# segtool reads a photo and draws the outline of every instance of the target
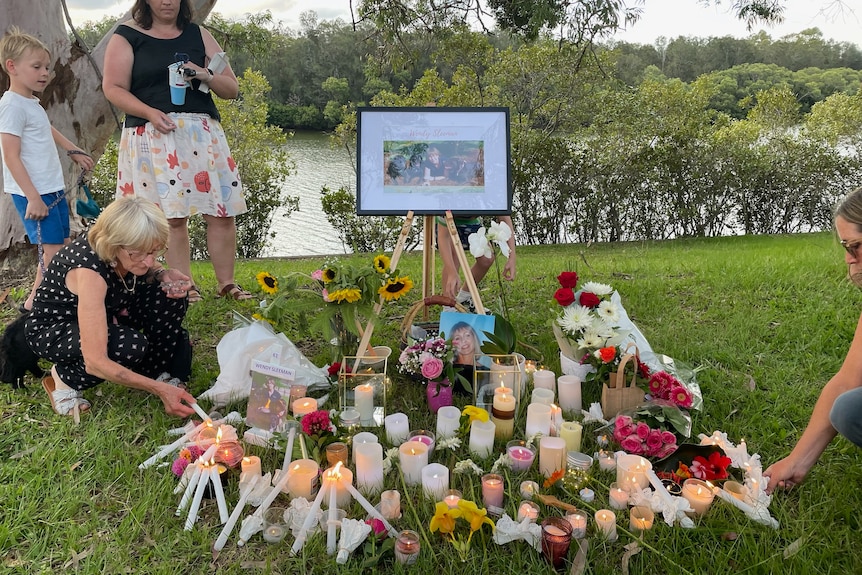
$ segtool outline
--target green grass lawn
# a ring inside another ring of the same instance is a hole
[[[697,376],[704,395],[704,410],[692,414],[694,435],[722,430],[736,443],[743,437],[751,453],[760,453],[764,467],[788,453],[803,430],[822,384],[840,367],[859,315],[860,293],[848,282],[841,248],[830,233],[804,235],[681,240],[658,242],[518,248],[518,279],[505,287],[513,321],[523,341],[537,349],[548,367],[559,372],[559,356],[549,323],[557,310],[551,299],[559,272],[574,269],[586,280],[609,283],[620,292],[627,311],[655,350],[702,369]],[[165,415],[159,399],[109,383],[86,392],[94,407],[76,428],[70,419],[54,415],[39,383],[33,380],[25,390],[0,389],[0,573],[79,573],[361,573],[359,554],[342,567],[325,555],[325,537],[313,536],[298,557],[290,557],[291,536],[276,547],[257,537],[243,547],[235,546],[236,532],[214,563],[209,550],[220,530],[215,502],[206,503],[194,531],[183,531],[183,520],[174,514],[179,498],[172,493],[177,481],[166,467],[140,471],[137,465],[170,440],[165,431],[183,423]],[[777,531],[746,520],[744,515],[717,500],[692,531],[656,522],[638,553],[626,558],[628,513],[619,513],[620,540],[611,544],[597,537],[591,520],[585,573],[620,573],[627,562],[628,573],[862,573],[862,550],[859,546],[862,470],[860,451],[841,437],[830,446],[803,485],[774,497],[770,510],[782,525]],[[416,489],[404,489],[397,470],[387,476],[387,487],[402,491],[403,517],[394,525],[422,532],[422,552],[417,564],[405,568],[386,556],[375,570],[384,573],[548,573],[552,570],[539,554],[521,542],[497,547],[487,529],[474,537],[470,556],[463,564],[451,545],[427,530],[434,506]],[[215,282],[209,263],[194,264],[197,283],[206,299],[191,307],[187,321],[195,346],[193,393],[199,394],[211,386],[219,371],[215,345],[233,326],[232,311],[252,315],[258,302],[230,302],[214,298]],[[434,427],[435,418],[426,410],[424,389],[401,378],[390,362],[397,393],[390,393],[387,411],[408,413],[412,428]],[[254,275],[263,269],[276,275],[317,269],[324,258],[246,261],[238,263],[237,278],[246,288],[256,288]],[[399,347],[399,319],[418,297],[419,290],[388,308],[372,342]],[[292,326],[280,326],[319,366],[329,362],[329,350],[319,335],[298,333]],[[607,506],[608,486],[615,476],[595,468],[590,482],[598,497],[591,505],[570,497],[570,502],[590,511]],[[513,517],[521,500],[517,490],[522,479],[540,479],[535,471],[506,477],[506,509]],[[479,478],[453,475],[450,486],[481,502]],[[247,451],[261,456],[265,471],[279,467],[283,454],[253,446]],[[403,256],[400,267],[420,283],[421,253]],[[486,306],[496,310],[499,290],[491,275],[481,287]],[[585,427],[584,452],[595,449],[594,425]],[[584,404],[599,400],[600,388],[584,387]],[[231,504],[238,499],[235,481],[226,487]],[[365,518],[360,507],[354,504],[349,516]],[[7,307],[2,318],[10,322],[15,313]],[[540,517],[561,512],[543,507]],[[494,458],[477,462],[487,471]],[[244,404],[230,406],[244,413]]]

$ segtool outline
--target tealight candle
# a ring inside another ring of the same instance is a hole
[[[409,432],[408,441],[418,441],[424,444],[428,447],[429,454],[434,451],[435,443],[435,438],[434,433],[429,430],[419,429],[421,430],[414,430]]]
[[[436,434],[441,440],[455,436],[459,427],[460,423],[461,412],[459,408],[454,406],[442,406],[437,413],[437,421]]]
[[[395,543],[395,555],[396,559],[399,564],[410,565],[414,563],[418,557],[421,548],[419,536],[416,532],[409,530],[404,530],[399,533]]]
[[[299,417],[315,411],[317,410],[317,400],[310,397],[305,397],[295,400],[292,404],[292,411],[295,417]]]
[[[388,442],[394,446],[401,445],[407,438],[409,434],[409,426],[407,414],[402,413],[394,413],[387,415],[384,419],[384,424]]]
[[[510,469],[515,472],[522,472],[530,469],[535,458],[535,449],[522,440],[512,440],[507,443],[507,452],[510,462]]]
[[[366,384],[359,385],[354,388],[355,406],[356,410],[360,412],[360,420],[364,422],[370,421],[372,419],[374,410],[374,389],[372,385],[366,383]]]
[[[399,461],[406,485],[416,485],[421,483],[421,471],[428,463],[428,447],[423,443],[416,441],[406,441],[399,446]]]
[[[353,446],[354,451],[353,455],[356,472],[357,486],[362,493],[369,494],[378,493],[382,488],[384,483],[383,462],[383,446],[376,442],[358,443]]]
[[[584,502],[589,503],[595,499],[595,495],[594,491],[588,488],[582,488],[579,492],[579,496]]]
[[[557,380],[557,392],[560,406],[564,411],[579,414],[582,408],[581,389],[581,380],[577,376],[571,375],[561,375]]]
[[[443,502],[446,503],[447,507],[451,509],[455,508],[458,504],[462,497],[462,493],[456,489],[449,489],[445,494],[443,498]]]
[[[425,466],[421,471],[421,478],[424,495],[434,501],[441,501],[449,488],[449,468],[439,463],[432,463]]]
[[[579,452],[580,450],[582,437],[582,426],[579,422],[563,422],[559,428],[558,435],[566,441],[566,451],[571,452]]]
[[[639,534],[652,528],[654,520],[654,513],[650,507],[644,506],[635,506],[631,508],[630,517],[630,530],[634,533]]]
[[[616,541],[617,537],[616,524],[616,515],[611,510],[605,509],[601,509],[595,513],[595,518],[596,524],[600,531],[608,541]]]
[[[613,471],[616,467],[616,460],[614,454],[604,450],[600,450],[598,453],[598,458],[599,466],[602,471]]]
[[[502,476],[497,474],[489,473],[482,476],[482,489],[483,501],[489,513],[492,513],[492,507],[496,510],[502,510],[504,494],[504,481]]]
[[[556,377],[554,372],[546,369],[538,369],[533,374],[533,380],[534,388],[540,388],[550,390],[553,398]]]
[[[688,478],[683,484],[682,495],[689,503],[694,511],[694,515],[704,515],[712,503],[714,496],[712,489],[703,481],[693,478]]]
[[[519,489],[519,492],[522,498],[525,499],[530,500],[535,494],[539,493],[539,488],[538,484],[534,481],[529,480],[521,482]]]
[[[496,427],[492,420],[484,422],[477,420],[471,424],[469,443],[469,450],[475,457],[486,458],[492,453]]]
[[[518,509],[517,521],[520,522],[527,518],[531,522],[535,522],[538,517],[539,511],[539,506],[530,501],[522,501]]]
[[[578,511],[570,514],[566,515],[566,519],[572,527],[572,537],[579,539],[586,537],[587,517],[583,512]]]
[[[614,481],[610,486],[609,495],[609,501],[612,509],[625,509],[628,505],[629,494]]]
[[[533,402],[527,406],[527,417],[526,422],[525,435],[528,439],[538,435],[546,436],[550,435],[551,426],[552,422],[551,417],[551,406],[546,404]]]
[[[561,470],[565,471],[566,467],[566,443],[562,438],[554,437],[541,437],[539,447],[539,471],[547,478]]]

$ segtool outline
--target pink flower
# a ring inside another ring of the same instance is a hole
[[[680,385],[672,389],[670,396],[670,399],[676,404],[681,407],[687,408],[692,406],[692,397],[689,391],[684,387]]]
[[[636,426],[636,430],[635,431],[637,435],[641,440],[645,440],[648,437],[650,430],[649,426],[643,422],[638,422]]]
[[[422,363],[421,370],[422,376],[429,380],[433,380],[439,377],[443,371],[444,365],[442,360],[432,356],[427,359]]]
[[[668,431],[662,431],[661,433],[662,437],[662,441],[666,444],[675,446],[677,441],[676,437],[672,432]]]
[[[642,447],[642,443],[640,439],[635,436],[631,435],[623,439],[620,443],[622,449],[627,452],[636,454],[641,452]]]
[[[328,411],[324,410],[317,410],[302,417],[301,423],[304,434],[311,436],[318,435],[325,432],[329,432],[331,428],[331,424]]]
[[[367,518],[366,523],[372,527],[372,533],[380,539],[384,539],[389,535],[386,528],[382,521],[376,518],[368,519]]]
[[[649,433],[646,440],[647,447],[651,450],[655,450],[661,447],[663,444],[661,431],[657,429],[652,429]]]
[[[636,434],[636,428],[635,423],[631,422],[619,429],[620,435],[624,436]]]
[[[182,476],[185,470],[190,463],[190,461],[183,457],[178,457],[173,463],[171,467],[172,472],[178,477]]]
[[[662,458],[667,457],[675,451],[677,446],[674,442],[673,444],[666,444],[657,451],[654,455],[655,457]]]
[[[327,289],[323,289],[322,292],[322,297],[323,301],[328,302],[330,302],[328,291]]]
[[[621,415],[616,418],[615,423],[615,429],[619,429],[632,423],[632,418],[629,416]]]
[[[318,269],[311,273],[312,280],[313,279],[317,280],[322,282],[323,278],[323,271],[322,269]]]

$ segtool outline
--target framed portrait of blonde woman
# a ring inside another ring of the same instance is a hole
[[[418,215],[443,215],[448,209],[455,215],[509,215],[512,205],[509,118],[508,108],[499,107],[479,108],[429,107],[386,108],[362,107],[357,110],[357,215],[405,215],[410,211]]]

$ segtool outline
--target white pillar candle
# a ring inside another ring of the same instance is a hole
[[[649,483],[646,472],[652,469],[651,463],[640,455],[624,454],[617,457],[616,468],[617,466],[617,483],[625,489],[630,490],[634,489],[641,490],[647,487]]]
[[[490,514],[492,509],[502,511],[504,496],[504,481],[502,476],[497,474],[489,473],[482,476],[482,491],[483,501]]]
[[[558,435],[566,442],[566,451],[569,452],[573,451],[580,452],[582,437],[582,425],[577,422],[563,422],[560,427]]]
[[[492,420],[484,422],[477,420],[471,424],[469,443],[469,450],[475,457],[484,458],[489,457],[493,449],[496,426]]]
[[[644,506],[635,506],[631,508],[630,517],[630,530],[634,533],[639,534],[652,528],[654,520],[654,513],[650,507]]]
[[[394,413],[384,417],[384,424],[388,442],[394,446],[400,445],[407,439],[409,432],[409,424],[407,415],[403,413]]]
[[[494,391],[494,396],[492,406],[492,416],[491,418],[495,425],[495,439],[507,440],[513,435],[516,404],[516,400],[512,389],[507,387],[497,387]]]
[[[555,381],[556,377],[554,372],[546,369],[535,370],[533,374],[534,389],[539,388],[550,390],[552,394],[555,392]]]
[[[543,403],[530,403],[527,408],[527,416],[525,434],[528,439],[538,434],[545,436],[550,435],[551,423],[551,406]]]
[[[421,472],[421,478],[424,495],[436,502],[442,501],[449,488],[449,468],[439,463],[432,463],[425,466]]]
[[[370,432],[360,432],[353,436],[352,442],[354,446],[364,443],[379,443],[379,439],[374,433]]]
[[[609,494],[609,502],[612,509],[627,509],[629,496],[628,492],[615,482],[610,485]]]
[[[608,541],[616,541],[617,537],[616,524],[616,515],[611,510],[605,509],[601,509],[595,513],[595,518],[596,524],[600,532],[605,536]]]
[[[703,481],[695,478],[689,478],[684,482],[682,490],[682,496],[687,500],[694,511],[694,515],[704,515],[709,508],[713,500],[714,496],[713,490]]]
[[[287,490],[292,498],[302,497],[309,501],[313,499],[313,494],[318,484],[319,466],[316,461],[309,459],[299,459],[291,463],[289,467],[290,476],[287,480],[286,485]]]
[[[438,438],[443,439],[454,437],[457,433],[460,423],[461,412],[459,408],[454,406],[444,406],[439,409],[437,415],[437,421],[436,434]]]
[[[581,379],[574,375],[562,375],[557,380],[557,393],[560,406],[564,412],[573,412],[578,414],[582,411]]]
[[[382,445],[376,442],[354,444],[353,449],[353,456],[356,472],[357,486],[361,492],[369,495],[379,493],[382,488],[384,483],[383,464],[383,450]]]
[[[534,388],[531,397],[531,403],[540,403],[548,405],[552,404],[554,400],[555,396],[554,391],[549,389],[543,388]]]
[[[354,389],[355,399],[355,406],[360,415],[360,420],[364,422],[372,420],[374,409],[374,389],[372,385],[368,384],[357,385]]]
[[[421,471],[428,463],[428,447],[420,442],[409,441],[401,444],[399,448],[399,461],[406,485],[416,485],[421,483]]]
[[[565,470],[566,466],[566,446],[565,442],[562,438],[554,437],[544,436],[540,438],[539,451],[539,469],[543,476],[547,478],[559,470]]]
[[[295,417],[299,417],[315,411],[317,410],[317,400],[310,397],[306,397],[295,400],[292,405],[292,412]]]

